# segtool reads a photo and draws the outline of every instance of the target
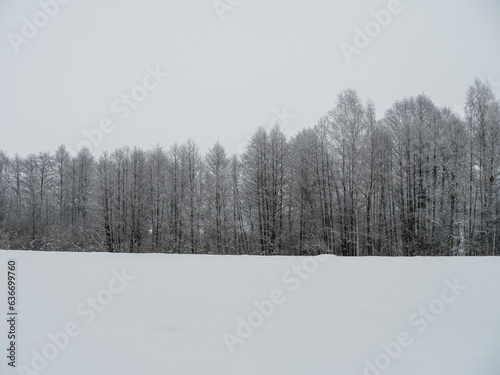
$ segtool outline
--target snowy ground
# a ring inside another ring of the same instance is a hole
[[[149,374],[222,375],[258,374],[287,375],[380,375],[500,375],[500,258],[321,258],[285,257],[98,254],[0,251],[0,286],[4,315],[0,323],[3,353],[8,348],[7,297],[7,261],[14,258],[17,269],[16,369],[7,366],[8,359],[2,354],[0,374],[103,375]]]

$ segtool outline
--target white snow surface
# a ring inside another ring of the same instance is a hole
[[[7,351],[7,260],[16,259],[17,307],[16,369],[8,366],[5,354],[1,356],[0,374],[101,375],[173,374],[180,375],[337,375],[500,375],[500,257],[407,258],[281,257],[151,254],[126,254],[0,251],[0,286],[4,315],[1,320],[2,353]],[[255,327],[251,335],[234,345],[232,354],[223,336],[226,332],[237,337],[238,325],[253,313]],[[54,353],[50,333],[57,335],[72,321],[80,332]],[[282,297],[268,317],[259,312],[253,301],[269,300],[273,292]],[[86,299],[97,297],[106,305],[87,324],[89,304]],[[32,360],[44,350],[51,358],[40,372],[33,368]],[[397,341],[402,334],[406,345],[393,350],[391,358],[382,347]],[[115,273],[130,275],[135,278],[120,284]],[[427,309],[432,321],[419,313],[421,307]],[[292,273],[301,267],[300,275]]]

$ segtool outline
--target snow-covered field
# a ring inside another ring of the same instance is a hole
[[[500,258],[393,258],[285,257],[71,253],[0,251],[0,286],[4,315],[1,320],[2,352],[0,374],[103,375],[171,374],[182,375],[292,375],[379,375],[500,375]],[[7,278],[7,263],[10,258],[16,261],[17,306],[16,329],[16,368],[8,367]]]

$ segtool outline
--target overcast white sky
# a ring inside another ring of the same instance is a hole
[[[95,135],[101,121],[108,119],[107,133],[95,138],[94,154],[126,145],[150,148],[157,144],[168,147],[175,142],[182,143],[191,136],[204,152],[218,139],[232,154],[260,126],[268,126],[271,121],[281,122],[288,136],[315,124],[318,118],[331,109],[340,90],[349,87],[355,88],[363,99],[372,98],[379,118],[395,100],[425,92],[439,106],[460,107],[466,90],[476,76],[490,77],[494,82],[496,93],[500,97],[500,0],[400,0],[400,10],[372,41],[348,63],[340,48],[342,42],[354,44],[355,27],[364,28],[373,18],[371,12],[386,9],[390,1],[274,0],[244,0],[220,18],[213,6],[213,0],[72,0],[56,9],[45,21],[38,1],[0,0],[0,149],[11,155],[54,150],[62,143],[74,149],[85,139],[84,130]],[[112,102],[118,107],[125,105],[120,96],[135,90],[136,98],[145,92],[147,96],[124,118],[125,112],[112,112]],[[24,19],[43,25],[14,52],[11,32],[23,37]],[[150,91],[137,87],[148,73],[148,67],[170,73],[157,84],[148,78],[146,83]],[[282,119],[275,115],[286,110],[289,116]],[[238,0],[219,0],[224,4],[237,4]]]

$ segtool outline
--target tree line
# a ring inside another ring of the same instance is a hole
[[[477,78],[467,91],[463,119],[448,108],[439,108],[424,94],[399,100],[378,120],[373,102],[363,102],[353,89],[340,92],[333,108],[314,125],[288,139],[277,125],[269,130],[259,127],[241,155],[229,155],[219,142],[203,156],[193,140],[164,149],[159,146],[151,150],[125,147],[96,157],[85,147],[72,156],[63,145],[57,151],[10,157],[0,150],[0,248],[40,250],[241,254],[283,254],[298,255],[328,253],[347,256],[372,255],[391,256],[442,255],[497,255],[499,251],[499,209],[500,103],[487,82]]]

